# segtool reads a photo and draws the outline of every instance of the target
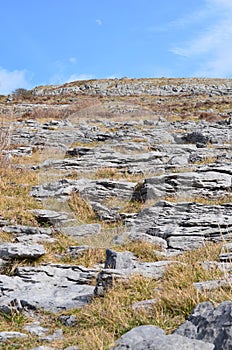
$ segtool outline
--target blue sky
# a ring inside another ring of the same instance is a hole
[[[31,88],[38,85],[49,84],[59,84],[80,79],[120,77],[224,77],[228,78],[232,76],[232,0],[6,0],[0,0],[1,9],[0,16],[1,43],[0,66],[0,94],[6,94],[17,88]]]

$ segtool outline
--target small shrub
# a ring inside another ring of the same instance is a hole
[[[24,88],[19,88],[15,90],[12,93],[13,98],[19,99],[18,98],[24,99],[28,99],[32,97],[32,93],[31,90],[28,90]]]

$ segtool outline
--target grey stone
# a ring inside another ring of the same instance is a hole
[[[2,331],[4,332],[0,332],[0,342],[5,342],[9,339],[20,338],[27,338],[28,336],[29,335],[20,332],[16,332],[12,331],[13,332]]]
[[[217,289],[224,287],[231,287],[232,282],[232,278],[229,278],[227,279],[213,280],[201,282],[197,282],[193,284],[196,289],[202,291],[209,291]]]
[[[201,266],[207,271],[212,271],[218,270],[224,273],[224,277],[225,275],[229,276],[232,272],[232,264],[230,262],[226,262],[208,261],[203,261],[205,262],[201,262]]]
[[[116,252],[107,248],[106,253],[106,257],[104,269],[98,274],[96,286],[94,292],[95,296],[102,296],[112,287],[115,280],[127,279],[133,275],[141,275],[148,278],[158,279],[162,278],[166,270],[167,266],[173,263],[173,261],[144,262],[138,262],[135,257],[133,253],[125,251],[123,252]]]
[[[82,236],[93,235],[99,234],[101,231],[101,225],[99,224],[82,224],[82,225],[66,227],[62,228],[62,231],[67,234],[73,237],[77,237],[77,238]]]
[[[0,257],[6,259],[36,259],[40,257],[46,253],[46,252],[43,246],[38,244],[34,244],[30,245],[31,244],[15,243],[4,243],[0,244]]]
[[[73,218],[70,218],[70,214],[68,213],[55,211],[43,209],[37,209],[31,211],[36,218],[39,223],[43,225],[44,224],[55,225],[53,226],[59,225],[68,224],[73,222]]]
[[[137,264],[136,259],[133,253],[129,252],[116,252],[112,250],[108,249],[107,248],[106,253],[105,269],[109,268],[110,269],[116,269],[120,270],[121,269],[126,270],[130,270],[135,268]]]
[[[131,241],[134,242],[134,241],[147,242],[154,245],[155,246],[159,246],[164,249],[168,248],[167,247],[167,241],[164,239],[160,237],[154,236],[149,235],[149,234],[137,232],[131,232],[128,236]]]
[[[74,147],[76,148],[71,148],[66,151],[66,155],[69,156],[75,157],[80,156],[80,157],[87,154],[88,152],[92,152],[93,150],[92,148],[86,147]]]
[[[112,288],[115,281],[123,280],[128,279],[128,271],[126,270],[106,269],[103,269],[98,275],[96,281],[96,285],[94,291],[94,295],[99,297],[103,297],[107,291]]]
[[[27,234],[28,235],[21,235],[16,237],[15,240],[17,242],[23,243],[26,244],[43,243],[54,243],[58,240],[56,238],[52,238],[51,236],[44,234],[35,234],[31,235]]]
[[[158,199],[165,196],[175,196],[175,198],[192,198],[200,196],[206,197],[215,196],[225,195],[229,195],[231,188],[231,174],[222,172],[215,169],[215,171],[204,171],[179,173],[175,173],[166,175],[156,176],[152,178],[146,178],[142,186],[134,193],[134,198],[141,199],[144,201],[150,199]]]
[[[68,247],[67,252],[67,254],[70,254],[73,258],[77,258],[81,256],[90,249],[91,249],[91,247],[86,245],[82,246],[72,246]]]
[[[215,308],[213,306],[210,302],[206,302],[198,304],[195,308],[192,313],[188,318],[186,322],[179,327],[175,332],[175,334],[179,334],[193,339],[198,339],[214,344],[214,350],[230,349],[232,345],[232,305],[231,301],[225,301]]]
[[[150,311],[148,310],[153,310],[153,308],[155,304],[157,301],[157,299],[148,299],[150,300],[145,300],[138,302],[132,304],[132,309],[135,311],[145,310]]]
[[[31,267],[19,267],[16,272],[17,276],[12,276],[0,275],[0,307],[3,311],[12,308],[11,303],[15,304],[14,300],[18,300],[19,309],[42,309],[53,312],[81,307],[90,302],[93,296],[94,288],[91,284],[97,276],[98,270],[94,269],[88,269],[81,266],[59,265],[43,265],[45,266]]]
[[[64,338],[63,336],[63,332],[62,329],[57,329],[59,330],[56,330],[53,334],[45,336],[43,336],[42,335],[41,340],[44,341],[52,342],[56,340],[60,340]]]
[[[231,239],[232,227],[232,204],[216,205],[204,205],[191,202],[172,203],[165,201],[159,201],[152,207],[142,210],[135,219],[128,220],[127,224],[128,230],[133,235],[139,233],[141,233],[165,239],[167,243],[168,249],[183,250],[188,250],[203,246],[206,241],[217,242]]]
[[[24,331],[25,330],[31,334],[39,337],[44,336],[49,333],[49,329],[44,327],[40,326],[40,322],[34,322],[31,324],[29,324],[24,327]]]
[[[42,346],[39,346],[35,348],[31,349],[32,350],[57,350],[53,347],[51,347],[40,345]]]
[[[62,324],[66,326],[71,327],[75,326],[77,323],[77,319],[75,315],[60,315],[58,319]]]
[[[222,248],[221,255],[220,253],[219,260],[222,262],[227,262],[231,263],[232,255],[232,243],[226,243],[228,244],[224,244]]]
[[[136,268],[133,271],[134,274],[138,274],[148,278],[159,279],[163,277],[168,266],[177,262],[169,260],[166,260],[168,261],[163,260],[162,261],[152,262],[144,262],[138,263]]]
[[[131,199],[135,188],[137,184],[133,182],[106,180],[100,180],[96,181],[83,179],[74,181],[64,179],[59,181],[34,187],[31,193],[33,196],[41,200],[52,197],[58,200],[66,200],[70,197],[71,193],[76,193],[91,204],[98,217],[106,221],[115,221],[121,219],[119,214],[120,208],[108,208],[104,203],[109,199],[115,198],[118,200],[127,201]],[[68,219],[70,223],[70,218],[68,217],[68,213],[57,212],[41,210],[33,211],[33,212],[38,218],[39,223],[62,224],[68,224]],[[70,229],[71,233],[72,229]]]
[[[15,226],[6,225],[8,226],[4,226],[2,229],[4,232],[17,234],[17,236],[22,235],[47,235],[47,236],[52,234],[52,230],[49,228],[37,227],[18,225],[13,225]]]
[[[115,222],[120,220],[120,215],[118,212],[117,208],[115,209],[110,209],[105,206],[101,204],[96,202],[92,202],[92,207],[98,219],[102,220],[106,222]]]
[[[150,325],[146,325],[148,326],[141,326],[134,328],[128,332],[123,335],[116,343],[117,345],[111,349],[136,349],[136,346],[140,343],[146,341],[153,341],[154,339],[165,335],[165,332],[161,329],[157,327]]]
[[[175,138],[176,142],[181,141],[179,142],[189,143],[193,143],[197,144],[197,143],[201,144],[205,144],[212,141],[210,139],[207,135],[205,135],[200,132],[194,132],[196,131],[182,135],[179,139],[177,137]]]
[[[169,159],[168,155],[160,152],[149,152],[138,154],[128,154],[120,153],[115,151],[111,148],[104,148],[99,149],[99,148],[94,149],[81,157],[75,157],[57,160],[50,161],[46,161],[43,163],[32,168],[35,169],[44,169],[53,168],[62,170],[66,170],[70,169],[75,170],[85,170],[90,168],[94,170],[105,168],[116,168],[120,170],[124,169],[128,170],[133,173],[140,172],[144,173],[148,171],[154,172],[154,167],[159,166],[163,167],[163,162],[165,158]],[[36,186],[32,192],[34,196],[42,197],[46,195],[46,192],[38,189]],[[163,132],[158,134],[162,135]],[[141,134],[142,138],[144,136]],[[98,160],[96,163],[96,159]]]
[[[188,155],[184,155],[182,156],[174,156],[166,163],[168,164],[175,165],[179,165],[183,166],[188,164]]]
[[[3,227],[9,225],[10,224],[8,220],[4,219],[0,214],[0,226],[3,231]]]
[[[115,350],[121,350],[125,349],[132,350],[187,350],[214,350],[214,345],[198,340],[189,339],[186,337],[178,335],[165,335],[164,331],[154,326],[140,326],[133,329],[125,334],[116,342],[116,346],[110,349]]]

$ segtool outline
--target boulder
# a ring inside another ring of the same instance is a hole
[[[230,349],[232,346],[232,301],[225,301],[216,307],[215,307],[209,302],[204,302],[197,305],[185,323],[180,326],[174,333],[183,336],[193,339],[199,340],[210,343],[214,345],[214,350]]]
[[[113,347],[112,350],[162,350],[214,350],[214,345],[200,340],[190,339],[186,337],[178,335],[166,335],[163,330],[154,326],[148,325],[146,326],[140,326],[133,329],[126,333],[116,342],[116,346]]]

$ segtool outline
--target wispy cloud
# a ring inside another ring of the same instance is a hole
[[[27,88],[25,89],[31,88],[30,83],[28,80],[27,75],[28,77],[28,72],[25,70],[18,70],[10,71],[1,67],[0,68],[0,94],[8,94],[18,88]]]
[[[199,66],[193,74],[198,76],[221,77],[227,77],[232,75],[232,50],[231,46],[232,38],[232,24],[231,20],[232,16],[232,0],[205,0],[205,7],[200,12],[199,19],[201,16],[201,31],[196,27],[192,34],[195,38],[191,38],[186,42],[173,46],[170,51],[176,55],[178,55],[194,59],[200,61]]]
[[[77,80],[83,80],[94,79],[94,75],[90,74],[85,74],[73,73],[73,70],[74,72],[73,66],[77,64],[78,61],[77,61],[76,57],[69,57],[71,58],[60,60],[58,60],[54,62],[55,72],[50,78],[48,82],[53,85],[58,85]]]
[[[77,63],[77,61],[76,57],[70,57],[69,60],[70,63],[75,64]]]
[[[70,82],[80,80],[90,80],[96,78],[93,75],[89,74],[72,74],[71,76],[67,78],[66,82]]]
[[[102,20],[100,19],[96,19],[96,21],[95,21],[97,25],[102,26],[103,24]]]

